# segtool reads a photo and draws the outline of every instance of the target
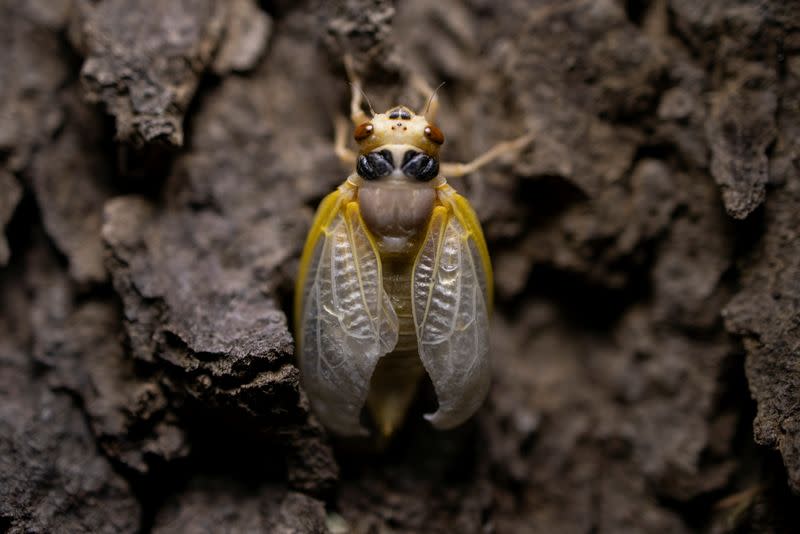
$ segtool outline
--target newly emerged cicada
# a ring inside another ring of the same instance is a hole
[[[438,410],[425,416],[436,428],[447,429],[461,424],[481,406],[490,386],[489,319],[493,295],[492,267],[481,226],[469,202],[449,185],[444,175],[459,176],[472,171],[505,152],[517,149],[531,139],[526,137],[499,145],[469,164],[448,164],[438,162],[444,135],[435,124],[437,105],[435,92],[430,92],[425,112],[420,115],[401,105],[382,113],[368,116],[362,109],[359,82],[351,74],[353,89],[351,112],[358,155],[346,149],[345,124],[337,124],[336,150],[342,160],[355,165],[355,172],[323,200],[316,214],[302,254],[295,296],[295,320],[297,351],[303,383],[314,410],[324,425],[340,435],[365,434],[361,413],[365,405],[373,423],[384,436],[390,436],[402,422],[425,372],[431,379],[438,401]]]

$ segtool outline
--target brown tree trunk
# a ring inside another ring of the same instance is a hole
[[[603,532],[800,532],[800,199],[800,4],[795,0],[461,0],[257,2],[253,0],[0,0],[0,276],[0,531],[21,532]],[[315,204],[349,174],[332,153],[332,119],[348,110],[349,89],[341,59],[351,53],[375,108],[424,105],[409,83],[412,73],[439,84],[446,160],[468,160],[497,142],[533,132],[532,147],[452,184],[471,200],[484,226],[495,266],[497,302],[492,328],[493,389],[474,420],[454,431],[436,432],[422,420],[423,399],[393,443],[381,453],[358,451],[330,436],[311,414],[293,359],[291,294],[302,244]]]

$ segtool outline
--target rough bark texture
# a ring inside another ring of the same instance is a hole
[[[270,2],[206,0],[0,0],[0,414],[0,532],[701,532],[800,532],[800,370],[800,4],[793,0],[591,0]],[[483,222],[495,265],[498,298],[493,323],[493,390],[477,417],[459,429],[438,433],[421,420],[424,398],[394,441],[380,453],[329,436],[310,412],[293,359],[291,294],[301,247],[316,203],[348,175],[332,152],[332,117],[349,109],[342,55],[351,54],[375,108],[425,104],[409,83],[412,73],[445,86],[440,93],[447,160],[467,160],[498,141],[533,131],[533,145],[453,184],[469,197]]]

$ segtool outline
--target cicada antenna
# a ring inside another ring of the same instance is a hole
[[[367,94],[365,92],[361,87],[359,83],[354,82],[350,82],[351,87],[356,90],[362,95],[368,106],[371,116],[371,117],[375,117],[376,113]]]
[[[428,99],[423,115],[428,119],[430,110],[431,110],[431,106],[435,99],[440,88],[444,86],[445,82],[443,81],[435,88]],[[435,117],[435,111],[430,117],[431,123]]]

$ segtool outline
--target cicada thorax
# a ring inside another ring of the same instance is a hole
[[[365,184],[358,189],[358,203],[365,222],[375,238],[382,256],[401,256],[413,262],[413,257],[422,239],[436,200],[436,193],[434,189],[392,184]]]

